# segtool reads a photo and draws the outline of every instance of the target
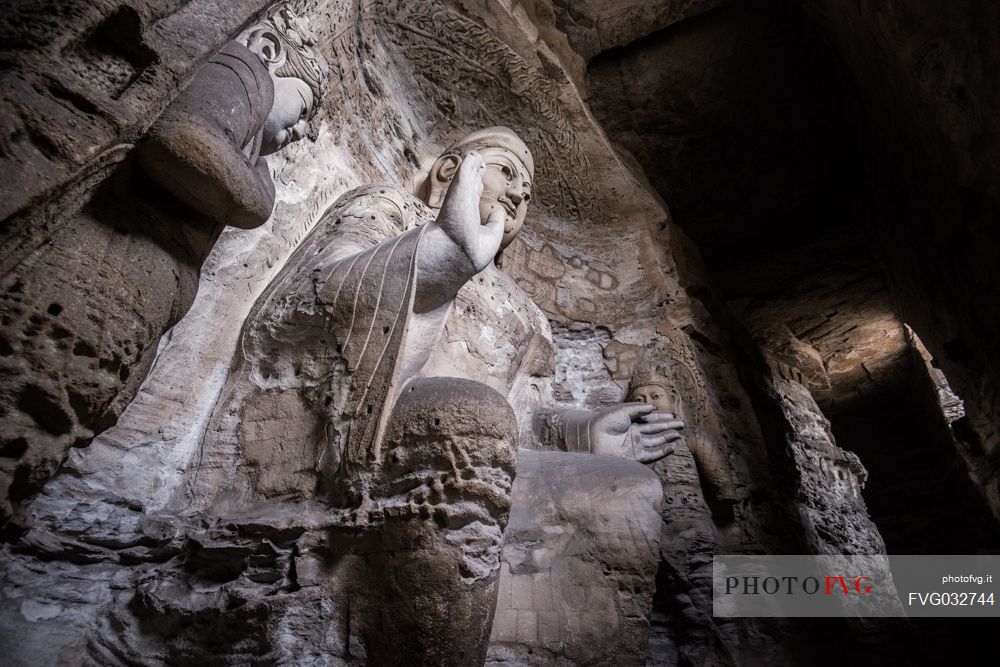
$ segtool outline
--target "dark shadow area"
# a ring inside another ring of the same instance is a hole
[[[976,356],[996,340],[981,333],[998,301],[980,305],[974,318],[955,305],[970,300],[973,284],[992,292],[993,281],[978,274],[996,261],[986,259],[993,242],[961,231],[989,217],[989,201],[957,206],[949,195],[960,179],[954,167],[975,152],[954,153],[930,118],[961,139],[972,131],[975,106],[953,92],[961,81],[976,41],[954,40],[974,2],[945,5],[916,2],[890,8],[859,2],[792,2],[754,0],[731,2],[594,57],[587,68],[588,104],[623,158],[666,201],[674,221],[704,259],[705,285],[699,298],[715,312],[730,312],[736,329],[745,328],[777,374],[806,386],[831,423],[838,445],[858,455],[869,474],[862,497],[891,554],[1000,554],[1000,527],[979,487],[990,484],[989,465],[968,468],[991,442],[990,410],[973,390],[993,396],[981,381],[996,355]],[[789,648],[793,664],[918,665],[949,664],[989,654],[998,625],[994,619],[804,619],[797,622],[763,622],[754,630]],[[720,623],[692,617],[684,582],[662,561],[653,607],[650,649],[655,664],[696,664],[699,647],[712,646]],[[946,364],[957,385],[980,419],[945,417],[923,359],[910,347],[904,322],[914,323]],[[786,434],[770,425],[766,405],[753,405],[774,458],[782,457]],[[750,645],[735,664],[759,664]],[[991,52],[980,48],[975,57],[988,63]],[[919,57],[912,52],[921,40],[927,53]],[[974,340],[951,332],[980,331]]]
[[[815,32],[794,12],[779,3],[754,1],[732,3],[669,27],[623,47],[609,50],[592,59],[587,71],[588,101],[595,115],[617,147],[637,162],[647,179],[666,201],[675,221],[694,242],[710,268],[724,268],[771,252],[792,250],[831,230],[845,230],[856,223],[844,210],[862,177],[850,91],[827,56],[817,50]]]
[[[827,414],[839,445],[859,456],[869,475],[863,494],[870,514],[885,542],[889,554],[1000,554],[1000,530],[984,499],[971,482],[967,468],[957,453],[954,435],[937,402],[934,385],[917,357],[910,365],[908,376],[874,396],[838,406]]]
[[[883,386],[878,393],[825,408],[839,446],[858,455],[869,474],[863,494],[870,515],[885,541],[888,554],[1000,554],[1000,529],[983,496],[973,485],[966,465],[959,454],[955,435],[939,400],[939,385],[917,351],[911,348],[910,361],[897,369],[897,381]],[[888,664],[901,661],[915,665],[959,664],[989,654],[995,642],[996,618],[920,618],[916,619],[882,619],[872,623],[873,632],[863,638],[864,649],[857,652],[855,664]]]

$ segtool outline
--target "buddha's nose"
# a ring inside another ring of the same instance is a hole
[[[512,202],[516,206],[520,204],[527,196],[525,192],[521,188],[515,187],[509,187],[507,190],[506,195]]]

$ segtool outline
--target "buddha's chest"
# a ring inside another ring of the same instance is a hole
[[[436,347],[425,367],[424,375],[463,377],[483,382],[506,396],[520,375],[548,376],[552,374],[553,357],[550,331],[546,318],[523,290],[508,276],[491,265],[465,285],[459,292]]]

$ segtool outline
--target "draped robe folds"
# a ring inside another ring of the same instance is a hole
[[[359,188],[342,195],[321,217],[253,307],[245,323],[233,365],[209,423],[199,457],[188,478],[188,497],[203,505],[234,502],[241,506],[267,498],[313,497],[318,492],[339,506],[356,505],[378,467],[380,440],[402,384],[410,378],[399,377],[413,305],[416,255],[424,226],[434,215],[415,197],[395,187],[384,185]]]
[[[379,443],[400,385],[408,378],[399,378],[398,369],[414,299],[416,255],[423,230],[420,226],[373,248],[332,265],[317,295],[317,302],[327,310],[332,334],[338,342],[338,352],[346,362],[350,379],[347,403],[339,409],[342,420],[348,421],[347,445],[342,462],[348,473],[353,465],[363,465],[378,458]]]

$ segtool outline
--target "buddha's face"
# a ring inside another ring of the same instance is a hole
[[[659,412],[668,412],[673,413],[674,409],[670,395],[664,388],[658,385],[643,385],[632,390],[629,397],[630,401],[636,401],[646,403],[651,405]]]
[[[532,186],[531,177],[523,163],[509,150],[498,147],[485,147],[478,150],[485,164],[485,171],[483,177],[483,190],[480,199],[480,212],[482,224],[487,221],[491,212],[497,208],[502,208],[505,214],[504,235],[500,246],[505,248],[519,232],[524,224]]]
[[[263,127],[261,150],[261,155],[269,155],[304,137],[314,102],[312,90],[306,82],[297,77],[272,77],[274,84],[274,102]]]

